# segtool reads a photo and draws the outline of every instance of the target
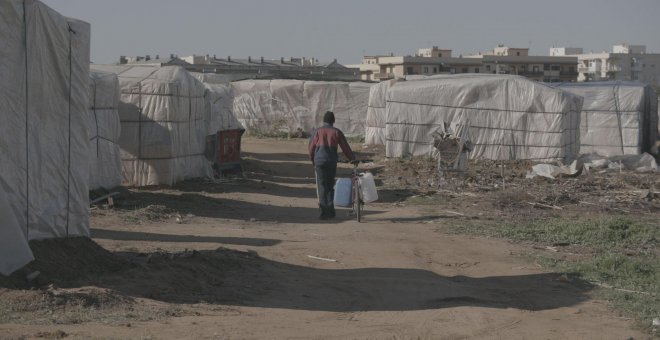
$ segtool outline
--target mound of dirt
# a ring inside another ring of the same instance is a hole
[[[130,262],[106,250],[87,237],[74,237],[68,238],[31,241],[30,246],[36,259],[27,266],[8,277],[0,277],[0,287],[16,289],[22,289],[37,286],[43,286],[49,284],[54,284],[61,287],[67,287],[87,281],[91,277],[96,277],[109,273],[132,268]],[[36,271],[40,273],[34,280],[29,281],[25,278]]]

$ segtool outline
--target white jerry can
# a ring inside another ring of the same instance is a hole
[[[362,190],[363,201],[366,203],[370,203],[378,200],[378,195],[373,175],[369,171],[361,174],[359,178]]]

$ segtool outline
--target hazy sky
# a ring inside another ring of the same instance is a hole
[[[92,60],[97,63],[116,62],[120,55],[168,55],[215,54],[219,57],[230,55],[236,58],[263,56],[268,59],[295,56],[306,56],[328,61],[334,58],[345,64],[359,63],[362,54],[411,54],[421,47],[433,45],[453,49],[455,55],[489,50],[499,43],[517,47],[531,47],[530,54],[547,55],[550,46],[582,47],[587,51],[611,50],[612,45],[623,42],[647,45],[647,51],[660,53],[660,0],[462,0],[452,1],[430,0],[325,0],[261,0],[41,0],[63,14],[90,22],[92,26]]]

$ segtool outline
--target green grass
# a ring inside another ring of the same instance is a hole
[[[505,238],[517,241],[533,242],[546,245],[561,244],[584,246],[586,255],[567,260],[540,255],[536,258],[537,262],[556,271],[566,273],[571,277],[598,285],[595,295],[610,302],[615,309],[625,316],[635,318],[639,327],[649,332],[653,332],[651,325],[652,319],[660,317],[660,261],[658,246],[660,242],[660,229],[655,221],[634,221],[628,218],[610,216],[597,219],[580,219],[576,220],[553,218],[540,220],[501,224],[471,223],[467,220],[464,225],[450,227],[450,232]],[[660,336],[660,330],[655,329],[655,336]]]
[[[347,136],[346,138],[349,143],[364,143],[365,141],[365,137],[363,136]]]
[[[518,241],[530,241],[540,243],[565,243],[604,248],[601,250],[626,249],[643,253],[655,250],[660,242],[660,228],[650,222],[639,222],[621,217],[606,217],[598,219],[588,220],[583,219],[575,220],[555,218],[516,222],[502,225],[490,224],[470,224],[452,227],[452,231],[489,236],[507,238]]]

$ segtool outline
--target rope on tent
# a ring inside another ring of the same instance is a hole
[[[93,88],[93,99],[92,110],[94,115],[96,130],[96,135],[90,140],[92,140],[96,139],[96,143],[97,159],[99,156],[99,143],[98,139],[102,137],[99,136],[99,126],[98,121],[96,104],[97,100],[97,83],[96,79],[92,76]]]
[[[26,1],[24,0],[22,5],[23,5],[24,40],[25,54],[25,138],[26,146],[25,151],[26,166],[25,170],[26,176],[26,217],[26,239],[29,239],[29,189],[29,83],[28,60],[28,37],[27,14],[27,10]]]
[[[137,109],[138,115],[138,159],[141,159],[141,155],[142,133],[142,100],[142,81],[138,82],[138,105]]]
[[[67,177],[67,199],[66,232],[66,236],[69,237],[70,219],[70,203],[71,195],[70,191],[71,173],[71,119],[72,85],[73,68],[72,45],[72,34],[77,34],[68,24],[68,32],[69,44],[68,48],[69,56],[69,72],[68,103],[68,144]]]
[[[621,117],[620,106],[619,98],[620,82],[617,82],[613,89],[614,95],[615,107],[617,118],[619,133],[621,149],[621,155],[625,154],[624,147],[623,133]]]
[[[519,110],[513,110],[505,108],[504,109],[496,108],[479,108],[459,106],[446,105],[432,104],[420,103],[408,102],[392,100],[387,100],[387,103],[391,103],[411,105],[426,106],[447,108],[454,109],[459,109],[481,111],[491,111],[512,113],[535,114],[551,114],[564,115],[568,112],[579,112],[572,109],[565,112],[551,112],[541,111]]]

